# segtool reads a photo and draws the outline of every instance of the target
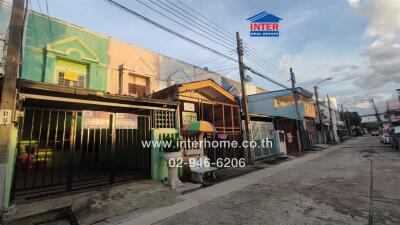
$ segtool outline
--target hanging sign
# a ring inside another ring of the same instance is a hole
[[[12,110],[0,110],[0,124],[4,125],[12,123],[11,122],[12,114]]]
[[[67,70],[65,70],[64,73],[64,80],[74,81],[78,81],[78,73],[69,71]]]
[[[193,112],[195,111],[195,107],[194,103],[192,103],[184,102],[183,105],[184,111],[189,111]]]
[[[116,126],[115,124],[116,129],[137,129],[138,127],[138,117],[136,114],[122,113],[117,113],[116,116]]]
[[[188,112],[182,111],[182,125],[187,125],[192,123],[193,122],[197,121],[197,114],[194,112]]]
[[[110,114],[109,112],[97,111],[84,111],[86,110],[82,111],[82,129],[109,129],[110,123]]]

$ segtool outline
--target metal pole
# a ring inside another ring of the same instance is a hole
[[[292,91],[295,105],[295,109],[297,117],[297,124],[299,131],[300,146],[299,147],[299,154],[300,154],[303,148],[303,127],[302,123],[303,123],[298,106],[298,96],[295,85],[296,82],[294,73],[293,72],[292,68],[290,68],[290,72],[292,87]]]
[[[14,156],[9,155],[9,152],[14,151],[12,143],[16,141],[16,128],[17,130],[15,115],[17,88],[17,77],[18,77],[21,54],[24,11],[25,7],[25,0],[14,0],[13,3],[10,22],[7,51],[5,71],[1,93],[0,113],[1,117],[0,126],[0,200],[0,212],[9,204],[7,189],[8,183],[10,183],[10,175],[12,178],[12,171],[7,170],[12,169],[11,164],[13,164]]]
[[[381,124],[381,119],[378,112],[377,108],[374,102],[374,99],[372,98],[370,98],[370,103],[372,103],[374,108],[376,118],[378,123]]]
[[[343,104],[341,104],[341,115],[342,113],[341,119],[344,123],[346,127],[346,128],[348,131],[349,133],[349,128],[347,123],[346,120],[346,116],[345,116]],[[348,135],[350,138],[350,133]]]
[[[331,125],[331,130],[330,128],[332,136],[332,137],[335,142],[336,142],[334,133],[333,124],[332,111],[330,101],[329,95],[327,95],[328,105],[330,119]]]
[[[245,119],[245,127],[246,137],[247,141],[251,141],[250,130],[249,126],[250,124],[250,118],[248,112],[248,104],[246,90],[246,78],[244,66],[243,61],[243,47],[239,32],[236,32],[237,45],[237,49],[239,65],[240,76],[242,93],[242,107]],[[248,147],[245,153],[245,157],[247,162],[251,163],[253,161],[254,157],[254,153],[252,149],[253,148]]]
[[[320,110],[319,99],[318,90],[317,92],[318,88],[315,84],[314,89],[316,101],[316,104],[318,113],[320,129],[321,129],[322,142],[324,143],[325,141],[325,134],[323,125],[322,120],[321,112]]]

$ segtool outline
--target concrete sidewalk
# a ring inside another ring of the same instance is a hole
[[[196,207],[233,192],[241,189],[245,187],[256,183],[267,177],[271,176],[282,171],[301,165],[306,162],[315,159],[338,149],[341,145],[336,145],[323,151],[307,154],[301,157],[293,159],[293,160],[260,170],[216,184],[178,197],[180,200],[175,204],[140,213],[134,212],[107,219],[97,224],[98,225],[108,225],[115,224],[126,225],[139,224],[141,225],[152,224],[173,216],[195,207]],[[351,141],[345,142],[350,143]]]
[[[113,217],[130,212],[136,212],[147,211],[175,204],[182,200],[177,198],[182,194],[179,191],[173,190],[158,182],[151,180],[139,181],[99,188],[95,190],[76,193],[72,194],[70,193],[64,196],[55,196],[42,200],[37,200],[30,203],[25,203],[17,205],[15,214],[9,215],[6,222],[13,225],[41,224],[46,221],[62,220],[66,210],[70,214],[82,225],[92,224],[103,220],[107,218]]]

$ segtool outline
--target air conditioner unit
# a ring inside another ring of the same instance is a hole
[[[276,130],[274,133],[275,143],[276,141],[276,147],[278,155],[283,156],[287,156],[286,142],[286,138],[285,133],[283,130]]]

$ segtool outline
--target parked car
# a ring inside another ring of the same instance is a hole
[[[397,127],[391,127],[389,133],[389,139],[391,146],[397,149],[398,149],[400,145],[399,141],[400,143],[400,126],[395,126]]]
[[[372,129],[371,131],[371,135],[374,136],[379,136],[379,130],[377,129]]]
[[[381,130],[379,138],[381,143],[387,144],[391,143],[389,141],[389,129],[387,128],[385,128]]]

